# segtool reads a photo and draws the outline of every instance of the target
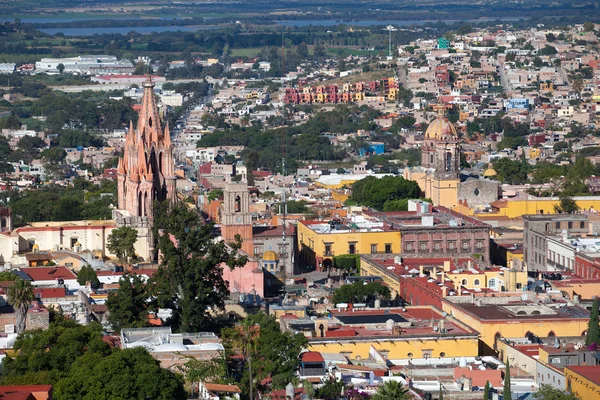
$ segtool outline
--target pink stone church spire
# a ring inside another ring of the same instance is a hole
[[[168,126],[163,130],[159,112],[154,93],[154,82],[149,74],[143,85],[144,91],[136,131],[131,121],[124,148],[124,156],[119,160],[118,169],[118,209],[133,217],[153,218],[154,202],[168,200],[173,204],[177,201],[174,168],[173,150]]]

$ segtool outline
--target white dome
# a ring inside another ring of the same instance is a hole
[[[186,345],[175,343],[166,343],[158,346],[154,348],[153,352],[173,352],[188,351],[188,349]]]

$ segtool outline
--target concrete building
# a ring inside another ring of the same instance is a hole
[[[562,260],[565,254],[561,254],[559,243],[553,242],[554,254],[559,253],[562,259],[558,263],[555,255],[551,261],[551,266],[548,259],[548,237],[554,236],[575,235],[587,234],[589,232],[588,217],[584,214],[557,214],[553,215],[541,214],[534,215],[523,215],[524,227],[524,261],[529,271],[546,271],[549,267],[554,268],[558,265],[564,267]],[[568,269],[573,269],[574,257],[571,264],[567,264]]]

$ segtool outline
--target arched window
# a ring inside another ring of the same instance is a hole
[[[480,281],[479,279],[475,279],[474,282],[474,286],[480,286]]]
[[[152,127],[153,123],[152,119],[150,116],[148,123],[149,123],[149,127]]]
[[[235,212],[241,212],[241,200],[240,196],[236,196],[235,201]]]
[[[461,281],[461,285],[466,286],[468,285],[468,283],[467,279],[464,279]]]
[[[555,331],[550,331],[548,334],[548,338],[555,338],[556,336],[557,335],[553,332]]]

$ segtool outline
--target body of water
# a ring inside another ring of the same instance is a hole
[[[68,36],[88,36],[98,34],[126,34],[133,31],[142,34],[150,34],[153,32],[158,32],[181,31],[185,32],[194,31],[205,29],[215,29],[214,26],[191,25],[189,26],[153,26],[131,27],[111,27],[77,28],[42,28],[38,30],[51,35],[61,32]],[[369,26],[376,25],[383,26],[392,25],[398,27],[416,25],[422,25],[426,23],[435,23],[439,20],[400,21],[398,20],[363,20],[355,21],[323,20],[316,19],[312,20],[298,20],[276,21],[278,25],[298,27],[311,25],[316,26],[334,26],[342,24],[357,26]],[[74,20],[66,18],[44,19],[31,19],[22,19],[23,22],[49,23],[70,22]],[[488,19],[481,19],[469,20],[465,22],[478,23],[495,20],[508,21],[516,21],[523,18],[490,18]],[[443,22],[450,24],[461,21],[457,20],[444,20]]]
[[[23,17],[21,18],[17,16],[3,17],[3,21],[14,21],[15,18],[20,18],[22,23],[42,24],[65,23],[83,21],[112,20],[136,19],[138,18],[130,15],[123,14],[122,16],[103,16],[99,15],[95,16],[62,17],[38,16],[40,17]],[[176,20],[185,19],[182,17],[155,17],[147,19],[151,20]]]
[[[160,33],[161,32],[178,31],[187,32],[191,31],[194,32],[201,29],[214,29],[214,27],[190,26],[150,26],[146,27],[114,27],[92,28],[48,28],[38,29],[39,31],[47,34],[54,35],[59,32],[61,32],[66,36],[89,36],[97,34],[121,34],[125,35],[131,32],[136,32],[142,34],[150,34],[154,32]]]
[[[385,26],[389,25],[398,26],[422,25],[428,23],[436,23],[441,20],[420,20],[416,21],[384,20],[361,20],[357,21],[325,20],[316,20],[296,20],[278,21],[277,24],[285,26],[292,26],[299,27],[311,25],[316,26],[334,26],[342,24],[357,26],[367,26],[378,25]],[[497,20],[508,22],[511,21],[526,20],[530,18],[509,17],[504,18],[488,18],[468,20],[442,20],[445,24],[450,24],[463,21],[473,23],[479,23]]]

